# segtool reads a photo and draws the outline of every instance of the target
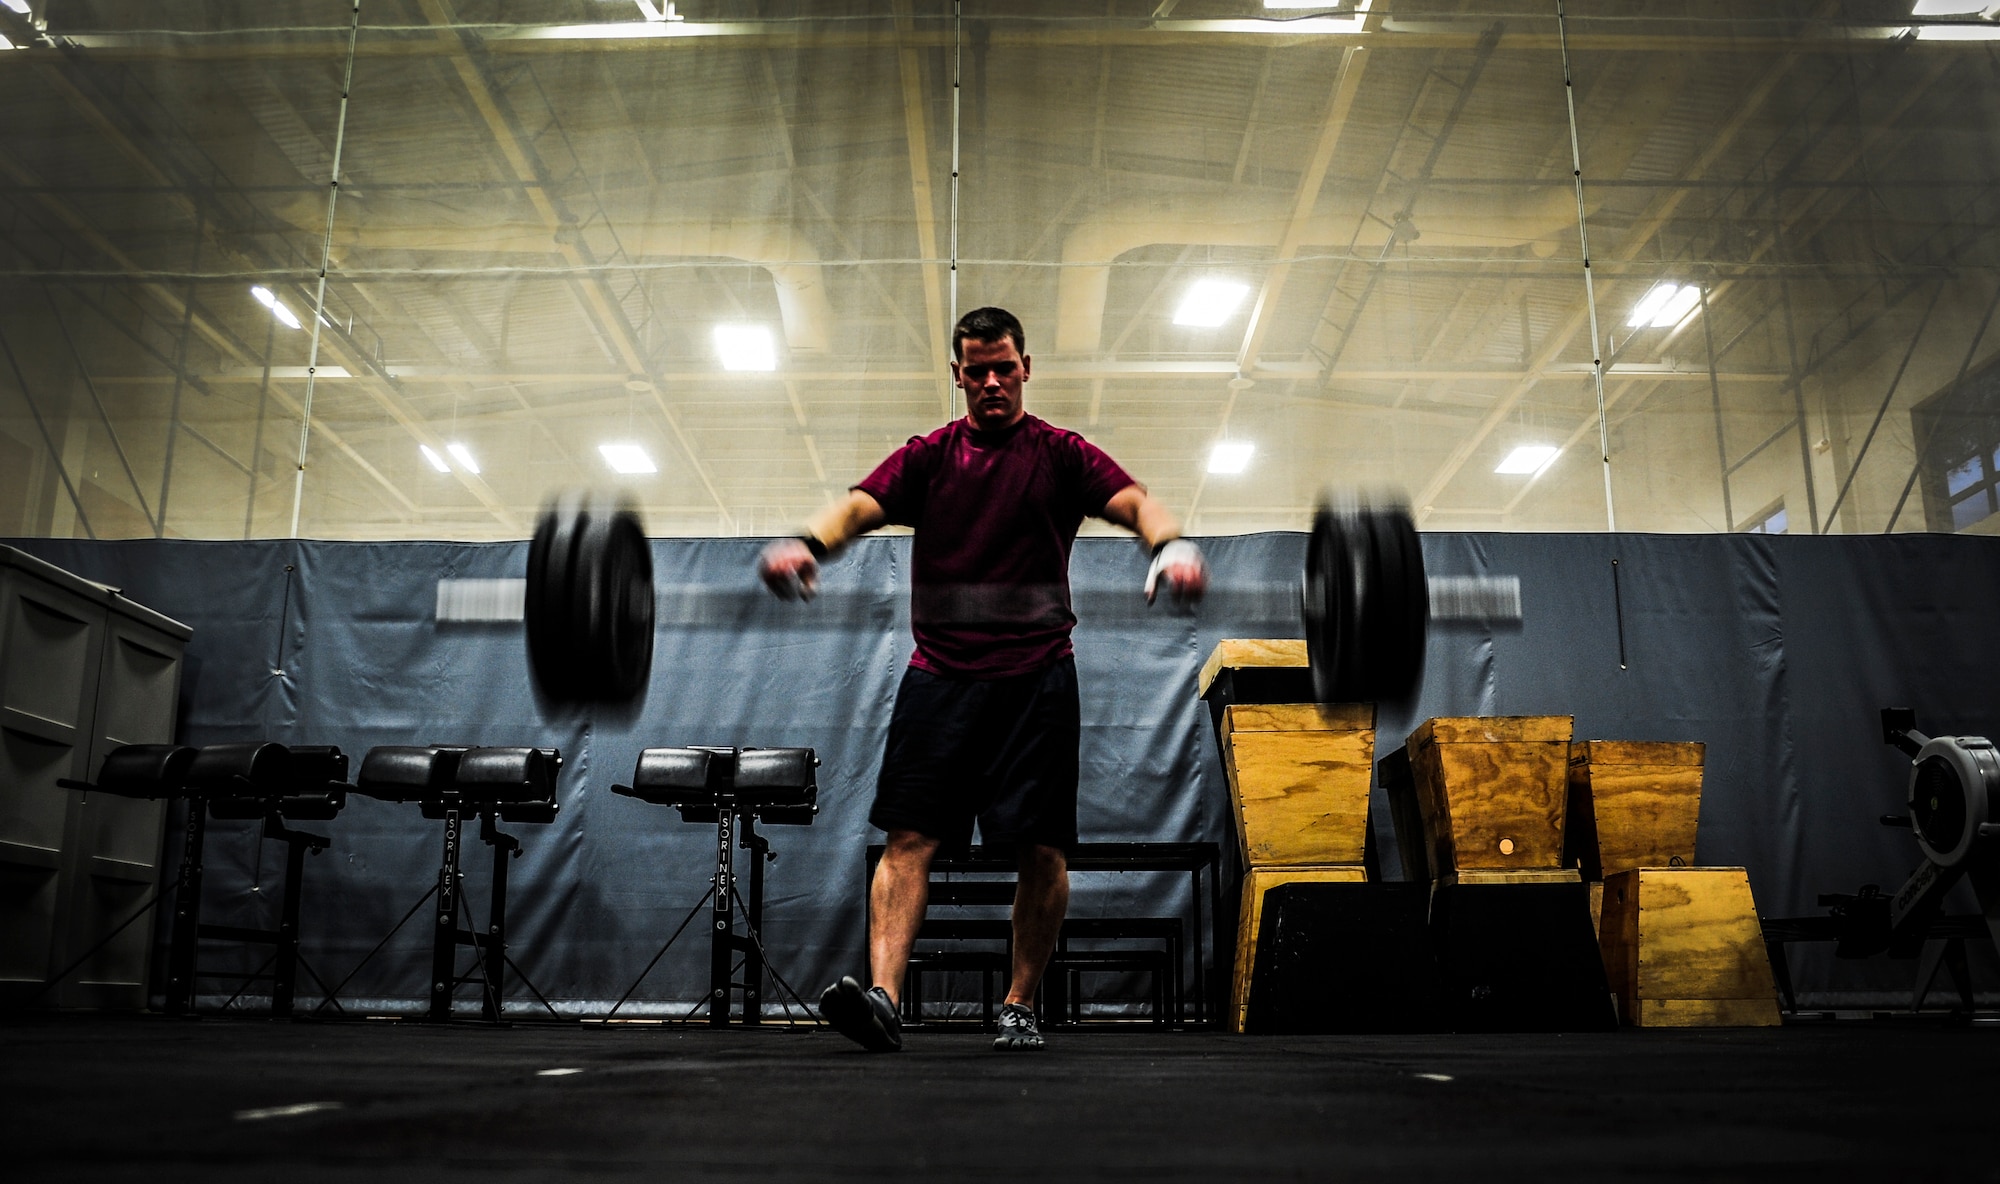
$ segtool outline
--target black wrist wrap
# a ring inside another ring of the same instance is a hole
[[[824,561],[829,553],[829,548],[815,536],[809,533],[801,533],[797,538],[805,545],[812,556],[817,561]]]

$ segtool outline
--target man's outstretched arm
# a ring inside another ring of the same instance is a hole
[[[785,599],[811,599],[816,592],[819,560],[833,556],[854,539],[887,523],[887,515],[873,496],[859,490],[849,490],[845,497],[815,512],[799,536],[776,539],[764,549],[757,564],[760,577],[773,593]]]
[[[1124,488],[1107,501],[1099,517],[1136,533],[1153,558],[1144,588],[1149,604],[1154,598],[1162,580],[1176,601],[1197,601],[1205,592],[1208,575],[1206,563],[1198,547],[1181,536],[1181,527],[1177,517],[1136,483]]]

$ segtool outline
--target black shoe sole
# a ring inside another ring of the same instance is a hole
[[[820,1002],[821,1016],[841,1034],[870,1052],[893,1052],[901,1049],[900,1035],[889,1031],[876,1015],[869,999],[856,980],[849,975],[823,991]]]

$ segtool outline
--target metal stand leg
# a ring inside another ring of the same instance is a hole
[[[741,820],[741,843],[750,853],[749,893],[745,906],[748,934],[739,941],[744,954],[744,1024],[755,1025],[761,1023],[761,986],[766,968],[760,943],[764,877],[764,866],[769,854],[769,841],[756,834],[753,817],[745,815]]]
[[[323,849],[328,843],[324,837],[286,830],[272,815],[266,819],[265,836],[287,842],[288,850],[285,886],[277,935],[273,985],[272,1013],[273,1017],[288,1016],[293,1011],[300,942],[300,915],[304,859],[308,852]]]
[[[483,951],[482,964],[484,973],[482,1015],[487,1021],[498,1022],[501,1018],[504,994],[507,871],[509,860],[521,849],[518,839],[496,830],[492,813],[481,815],[481,838],[493,846],[493,865],[488,929],[484,935],[471,935],[473,942]]]
[[[193,1014],[200,922],[203,849],[207,809],[204,799],[190,797],[187,801],[187,820],[184,832],[184,849],[177,884],[165,1008],[170,1015]]]
[[[725,801],[719,810],[714,891],[711,913],[711,960],[709,1026],[724,1026],[728,1024],[732,1005],[731,972],[735,948],[732,931],[734,882],[733,864],[734,816],[733,803]]]
[[[442,861],[437,889],[437,908],[433,934],[433,951],[428,1022],[444,1023],[450,1020],[452,994],[456,978],[455,972],[460,888],[460,848],[462,821],[460,808],[451,805],[445,811],[445,835]]]

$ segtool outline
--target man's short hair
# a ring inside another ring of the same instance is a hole
[[[1011,312],[997,307],[983,307],[964,313],[955,325],[951,343],[955,360],[962,360],[962,341],[968,338],[984,342],[998,342],[1004,337],[1012,339],[1018,352],[1025,356],[1027,352],[1024,330],[1021,323]]]

